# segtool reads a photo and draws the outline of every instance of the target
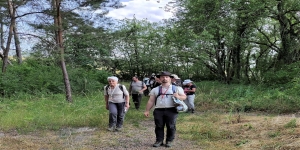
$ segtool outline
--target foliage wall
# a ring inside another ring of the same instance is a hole
[[[65,88],[64,87],[63,76],[59,65],[51,60],[45,60],[27,59],[20,65],[15,65],[11,66],[9,70],[5,74],[1,74],[0,87],[0,92],[2,97],[20,96],[24,94],[35,95],[46,95],[59,94],[64,93]],[[100,70],[88,68],[73,68],[68,66],[70,81],[72,88],[73,93],[78,94],[85,94],[96,91],[103,90],[103,86],[107,84],[107,76],[112,74]]]

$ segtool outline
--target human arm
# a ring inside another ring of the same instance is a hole
[[[183,90],[187,93],[191,93],[189,92],[194,93],[195,93],[196,89],[196,86],[195,85],[191,85],[191,86]]]
[[[149,113],[151,108],[154,106],[155,102],[155,96],[154,95],[150,95],[150,97],[147,103],[145,112],[144,113],[145,116],[148,117],[149,117]]]
[[[129,95],[125,95],[125,107],[127,107],[127,110],[130,106],[129,103],[129,98],[130,100]]]
[[[186,89],[185,92],[195,92],[196,90],[196,88],[191,88],[193,89]]]
[[[173,96],[180,100],[185,100],[187,97],[182,88],[181,87],[177,87],[177,89],[175,93],[174,92]]]
[[[124,89],[123,93],[125,97],[124,96],[125,103],[125,107],[129,108],[130,107],[129,102],[130,98],[129,91],[128,92],[126,88],[123,84],[122,87],[123,85],[123,91]],[[131,85],[130,86],[131,88]]]
[[[142,88],[139,92],[139,93],[143,93],[143,90],[144,92],[147,88],[146,84],[144,82]]]
[[[108,100],[109,96],[108,95],[104,95],[105,100],[106,104],[106,109],[108,110],[109,109],[108,104]]]

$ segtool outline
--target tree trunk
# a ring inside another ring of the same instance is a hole
[[[2,19],[3,19],[1,16],[0,20],[1,18],[0,23],[1,25],[0,26],[1,30],[0,28],[0,36],[1,40],[0,38],[1,44],[0,43],[1,46],[2,51],[3,49],[3,53],[6,49],[4,46],[4,36],[3,32],[4,34],[3,28],[3,24]],[[2,52],[0,52],[0,56],[3,62],[4,59],[4,56]],[[10,61],[8,60],[7,59],[7,63],[11,65],[12,65]]]
[[[66,95],[66,99],[68,102],[72,102],[71,88],[67,71],[65,63],[64,55],[63,38],[62,18],[61,16],[60,9],[60,0],[53,0],[54,8],[56,12],[56,15],[54,16],[54,20],[56,31],[56,42],[61,58],[60,56],[61,67],[63,75],[64,82]]]
[[[19,65],[20,64],[22,63],[22,59],[21,50],[19,37],[17,33],[17,28],[15,23],[13,30],[14,34],[15,45],[16,49],[16,53]]]
[[[3,73],[6,72],[6,68],[8,63],[8,55],[10,48],[12,38],[13,34],[13,30],[15,23],[15,19],[17,19],[13,16],[15,16],[15,8],[14,10],[12,2],[11,0],[7,0],[7,2],[9,10],[10,18],[11,20],[9,30],[9,34],[7,39],[6,48],[2,49],[4,50],[3,57],[2,71]]]

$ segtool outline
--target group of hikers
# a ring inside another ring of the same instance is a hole
[[[109,110],[109,118],[108,131],[121,131],[123,128],[123,124],[125,113],[129,109],[130,105],[130,96],[131,96],[135,109],[138,110],[140,109],[141,101],[143,95],[149,96],[144,113],[145,118],[150,116],[150,111],[154,106],[153,114],[154,118],[155,128],[156,141],[153,145],[153,147],[158,147],[164,145],[164,139],[165,135],[164,130],[165,126],[167,129],[166,134],[165,147],[171,147],[173,143],[175,137],[176,127],[176,121],[178,114],[178,112],[174,104],[173,99],[174,98],[184,101],[187,105],[189,109],[189,112],[194,113],[195,109],[194,101],[195,97],[196,86],[190,79],[186,79],[182,83],[180,78],[176,74],[172,74],[167,71],[163,71],[156,75],[152,74],[148,83],[139,80],[138,76],[133,76],[129,86],[128,91],[125,86],[118,83],[118,78],[114,76],[111,76],[107,78],[109,84],[104,87],[104,94],[106,105],[106,109]],[[150,83],[152,77],[153,82]]]

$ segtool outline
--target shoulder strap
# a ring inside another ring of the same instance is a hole
[[[156,105],[157,98],[161,95],[162,95],[162,87],[160,84],[159,89],[159,91],[157,97],[156,95],[155,104]],[[172,85],[172,87],[173,94],[165,94],[166,95],[173,95],[175,92],[176,94],[176,86],[174,85]]]
[[[108,95],[108,91],[109,85],[107,85],[105,86],[106,94],[107,95]]]
[[[172,85],[172,88],[173,94],[176,93],[176,85]]]
[[[125,98],[125,96],[123,86],[124,85],[120,84],[119,85],[120,90],[123,92],[123,98]]]
[[[123,93],[123,99],[125,96],[123,89],[123,85],[119,84],[120,91],[121,90]],[[106,85],[105,88],[107,96],[108,95],[108,91],[109,85]]]
[[[162,86],[159,86],[158,91],[159,89],[158,94],[156,97],[155,101],[155,105],[156,105],[157,99],[162,93]]]

